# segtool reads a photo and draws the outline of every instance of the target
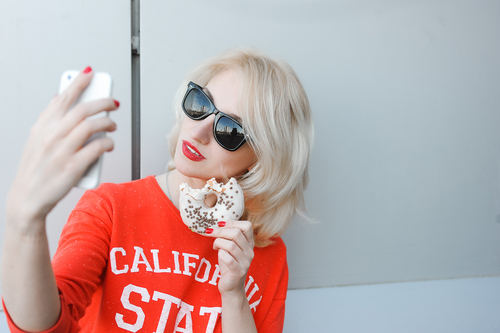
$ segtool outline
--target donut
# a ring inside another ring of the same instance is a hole
[[[204,234],[206,229],[216,226],[217,222],[227,220],[239,220],[244,212],[244,199],[243,190],[234,178],[230,179],[227,184],[219,183],[212,177],[202,189],[193,189],[185,183],[180,184],[180,198],[179,202],[181,215],[183,222],[194,232]],[[217,197],[216,204],[212,207],[208,207],[205,203],[205,198],[214,193]]]

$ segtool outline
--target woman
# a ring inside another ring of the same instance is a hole
[[[176,99],[177,122],[170,136],[171,160],[167,174],[122,184],[103,184],[96,189],[85,193],[71,215],[62,233],[58,248],[51,265],[45,230],[45,219],[48,213],[71,188],[92,161],[102,153],[113,148],[112,139],[104,138],[79,149],[88,136],[97,131],[112,131],[117,127],[108,117],[84,122],[88,116],[104,110],[113,111],[120,105],[111,98],[76,106],[72,112],[65,112],[90,81],[93,72],[88,67],[67,91],[53,99],[34,126],[8,199],[6,229],[2,262],[2,280],[4,304],[12,331],[75,332],[81,330],[87,332],[276,332],[282,332],[288,275],[285,247],[279,235],[286,229],[295,213],[300,213],[304,207],[303,192],[308,182],[307,167],[313,133],[310,109],[306,94],[292,69],[285,63],[273,60],[253,50],[231,50],[203,63],[192,71],[182,85]],[[179,210],[179,184],[186,183],[193,188],[200,188],[213,176],[220,182],[236,176],[245,194],[245,213],[240,221],[221,221],[204,235],[191,232],[181,220]],[[200,100],[206,107],[195,111],[184,102],[190,96]],[[221,136],[217,129],[218,125],[232,128],[231,132],[240,134],[228,139]]]

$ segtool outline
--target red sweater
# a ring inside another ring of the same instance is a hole
[[[96,189],[85,193],[71,214],[63,230],[57,251],[52,262],[60,294],[62,309],[60,318],[56,325],[46,332],[143,332],[221,332],[221,300],[217,285],[220,278],[217,251],[212,249],[214,239],[191,232],[182,222],[179,211],[166,196],[153,176],[141,180],[120,184],[103,184]],[[255,256],[248,272],[245,288],[258,332],[282,332],[288,279],[288,272],[285,246],[281,238],[277,238],[274,244],[263,248],[254,248]],[[22,332],[13,323],[6,310],[10,332]]]

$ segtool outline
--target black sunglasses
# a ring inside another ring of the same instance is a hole
[[[240,122],[228,115],[218,110],[205,92],[204,92],[202,87],[192,82],[190,82],[182,103],[182,107],[186,115],[193,120],[200,120],[204,119],[210,115],[215,114],[215,118],[213,128],[213,133],[214,137],[220,146],[229,151],[235,151],[245,143],[247,139],[247,137]]]

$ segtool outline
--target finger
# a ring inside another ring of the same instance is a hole
[[[245,237],[240,229],[232,228],[214,228],[212,233],[208,234],[212,237],[218,238],[222,238],[235,243],[239,247],[243,250],[246,250],[254,247]]]
[[[78,151],[91,136],[95,136],[92,139],[103,137],[105,133],[99,133],[105,131],[110,132],[116,130],[116,124],[108,117],[101,117],[96,119],[90,120],[84,120],[79,123],[68,135],[65,139],[63,149],[66,149],[67,151],[74,152]]]
[[[107,137],[93,141],[75,153],[68,166],[69,169],[80,177],[86,169],[103,153],[111,151],[114,147],[114,143],[112,139]]]
[[[62,108],[58,107],[59,100],[58,102],[59,96],[60,95],[55,95],[50,101],[46,108],[41,112],[38,118],[37,123],[41,122],[45,122],[51,118],[55,110],[58,110]]]
[[[235,257],[241,257],[244,255],[243,250],[234,242],[226,239],[220,238],[216,238],[213,244],[213,249],[216,250],[223,249],[228,252],[234,254]]]
[[[219,227],[225,229],[236,229],[240,230],[245,237],[249,243],[254,244],[254,240],[253,227],[252,223],[248,221],[228,220],[226,221],[220,221],[218,224]]]
[[[65,90],[61,94],[56,97],[56,103],[58,107],[56,109],[60,112],[66,112],[73,103],[81,94],[89,84],[93,76],[93,72],[91,68],[90,66],[83,70]]]
[[[66,136],[75,126],[88,117],[93,116],[101,112],[106,111],[113,111],[117,109],[120,103],[111,98],[105,98],[85,103],[81,103],[76,106],[66,114],[62,120],[57,134],[61,137]]]
[[[243,265],[243,267],[248,267],[253,259],[254,255],[253,249],[248,247],[243,249],[238,245],[234,242],[223,238],[217,238],[214,242],[213,246],[214,250],[218,250],[222,249],[226,251],[232,255],[235,259],[235,260]]]
[[[242,275],[246,274],[247,270],[243,267],[235,259],[231,254],[223,249],[218,250],[218,259],[232,272],[237,274],[235,275]]]
[[[218,239],[214,240],[214,250],[220,251],[222,250],[226,252],[245,270],[249,267],[251,262],[252,258],[241,250],[235,243],[224,239]]]

